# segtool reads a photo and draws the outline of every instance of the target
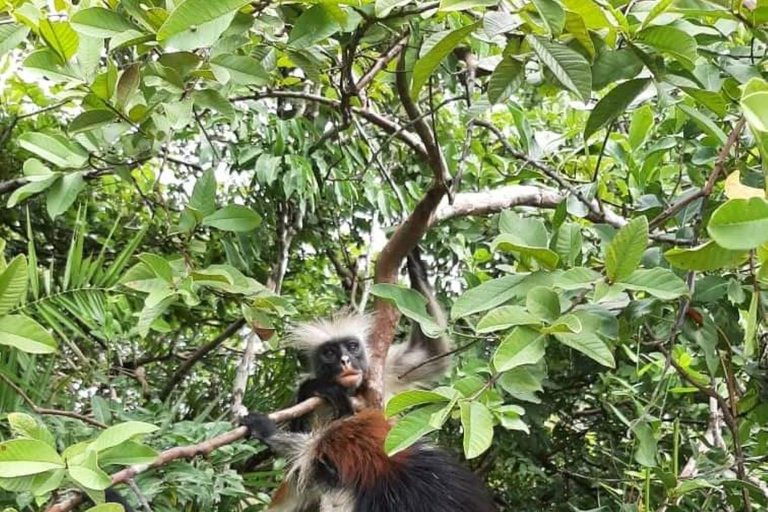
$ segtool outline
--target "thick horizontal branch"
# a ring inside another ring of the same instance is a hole
[[[160,453],[157,459],[152,464],[146,465],[135,465],[127,467],[111,476],[113,486],[125,483],[134,478],[139,474],[165,465],[173,461],[183,459],[189,459],[199,456],[207,456],[215,450],[224,446],[229,445],[246,437],[248,433],[246,427],[242,426],[223,434],[194,445],[181,446],[172,448]],[[314,397],[291,407],[270,413],[269,417],[277,422],[282,422],[303,416],[316,409],[323,403],[323,398]],[[82,493],[78,491],[72,496],[49,507],[46,512],[67,512],[73,510],[83,501],[84,497]]]

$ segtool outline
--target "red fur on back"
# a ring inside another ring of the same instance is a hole
[[[350,418],[339,421],[328,430],[317,445],[317,457],[327,459],[338,471],[342,485],[354,488],[368,487],[378,480],[387,476],[397,464],[407,456],[405,452],[401,452],[390,458],[384,450],[384,442],[391,426],[380,411],[373,409],[365,410]]]

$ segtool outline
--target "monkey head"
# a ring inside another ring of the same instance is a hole
[[[339,315],[334,318],[296,325],[291,331],[291,342],[308,356],[313,377],[328,382],[334,381],[352,392],[361,385],[368,369],[367,341],[370,327],[369,317],[359,315]]]

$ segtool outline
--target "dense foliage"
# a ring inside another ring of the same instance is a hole
[[[78,488],[99,502],[112,474],[126,466],[151,463],[163,449],[201,442],[231,429],[240,403],[265,412],[289,405],[300,371],[299,357],[281,341],[287,322],[385,301],[430,332],[439,330],[417,293],[375,277],[375,260],[395,228],[434,193],[440,201],[420,227],[429,229],[419,243],[450,317],[449,331],[456,349],[452,373],[437,389],[403,394],[387,403],[387,413],[401,418],[386,443],[393,452],[429,435],[485,477],[502,510],[768,510],[768,369],[765,315],[768,281],[768,180],[764,179],[768,149],[768,2],[726,0],[334,0],[283,2],[227,0],[0,0],[0,437],[0,506],[43,511]],[[262,510],[283,466],[255,443],[237,442],[194,460],[177,460],[138,475],[121,493],[153,510]]]

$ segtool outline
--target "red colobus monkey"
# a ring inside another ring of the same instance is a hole
[[[370,318],[359,314],[297,325],[290,337],[292,343],[305,354],[309,361],[310,376],[300,384],[297,403],[314,396],[325,398],[327,404],[307,416],[291,421],[290,431],[305,433],[328,425],[331,421],[354,414],[351,398],[365,385],[365,376],[368,369],[367,347],[370,330]],[[387,357],[385,375],[385,400],[399,392],[433,383],[445,374],[450,366],[450,359],[446,357],[436,359],[409,372],[416,366],[435,356],[448,352],[450,345],[448,337],[443,335],[430,339],[414,322],[408,341],[392,346]],[[316,512],[322,496],[318,487],[301,486],[295,471],[290,471],[275,493],[269,511],[274,512]],[[446,326],[446,318],[430,286],[419,254],[417,249],[409,255],[407,265],[411,286],[427,298],[429,311],[439,325]]]
[[[268,416],[256,413],[249,415],[244,422],[252,436],[262,440],[278,453],[292,461],[288,476],[297,483],[300,494],[319,498],[319,512],[494,512],[496,508],[481,479],[436,448],[423,444],[417,444],[390,457],[385,452],[383,447],[390,425],[380,411],[366,410],[356,415],[335,421],[312,434],[281,432]]]

